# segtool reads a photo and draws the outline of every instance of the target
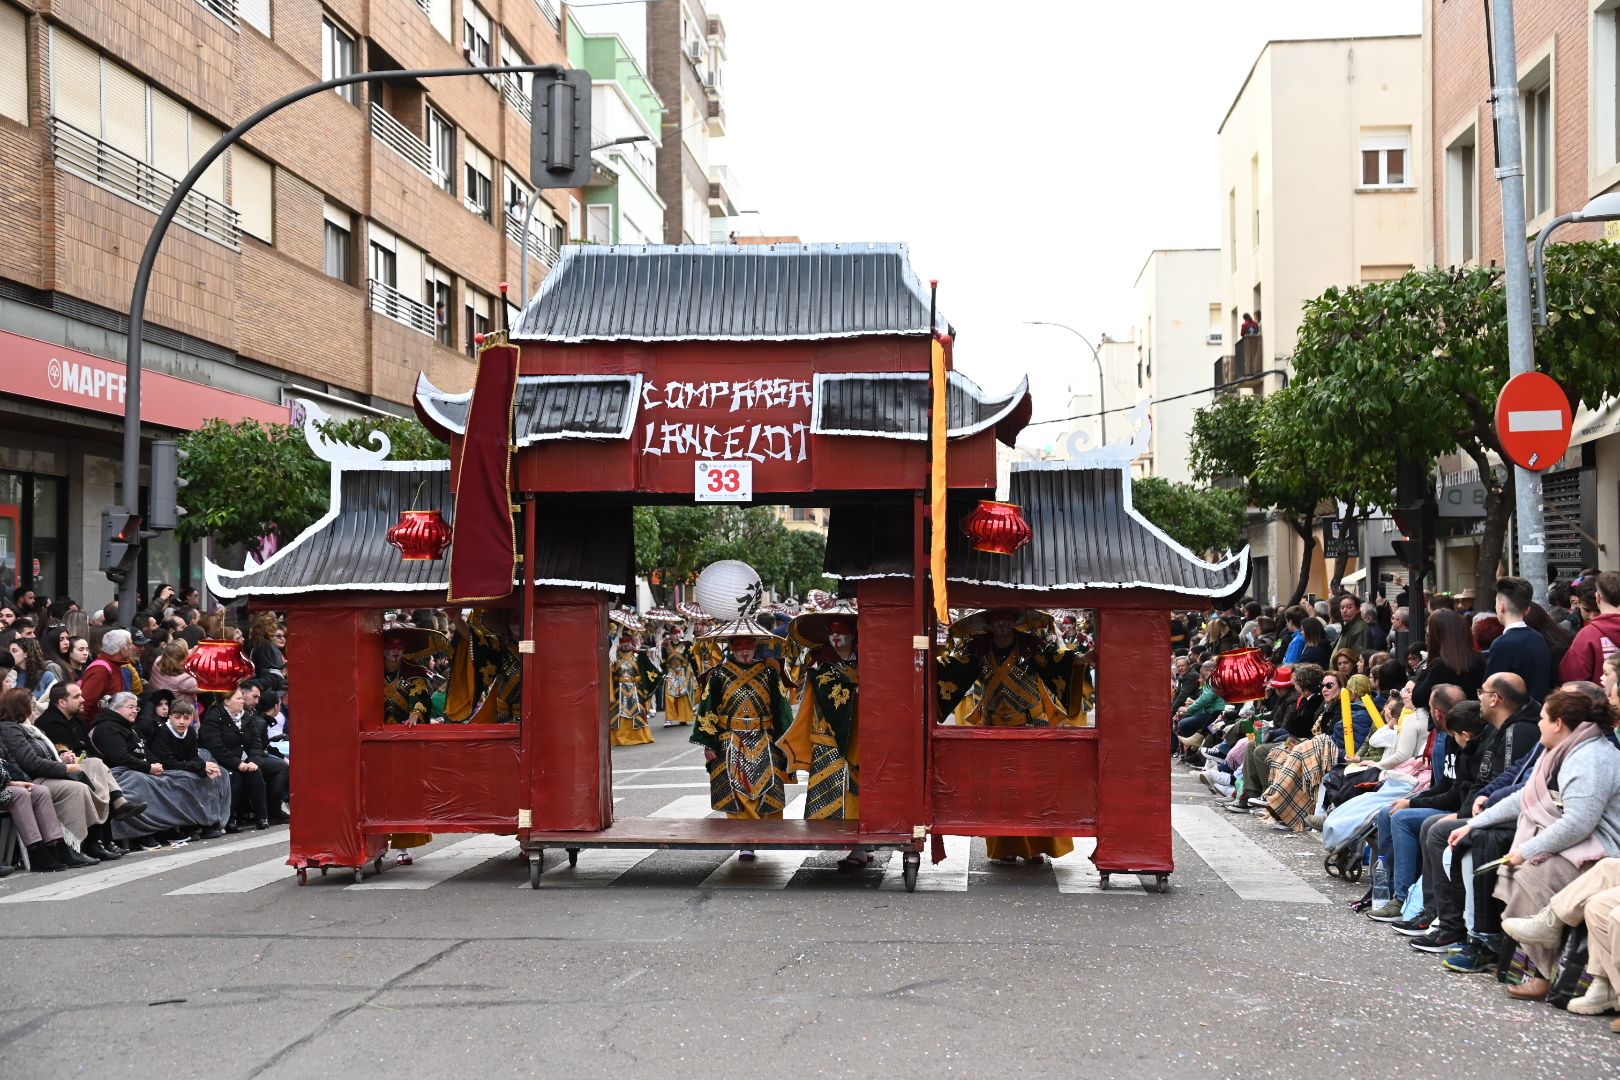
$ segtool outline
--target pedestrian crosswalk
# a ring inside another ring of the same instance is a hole
[[[584,848],[573,866],[552,851],[538,884],[541,890],[585,890],[674,881],[702,890],[783,890],[798,885],[844,881],[857,888],[873,888],[887,892],[904,890],[903,860],[893,851],[878,851],[868,873],[838,874],[833,867],[839,853],[822,850],[759,850],[751,861],[733,852],[648,849]],[[0,883],[0,905],[80,900],[158,878],[163,896],[182,897],[239,894],[297,887],[287,859],[286,832],[276,832],[147,855],[38,882],[30,875],[16,875]],[[1307,904],[1327,904],[1329,898],[1206,805],[1175,804],[1172,826],[1195,858],[1182,858],[1181,875],[1173,883],[1211,872],[1241,900]],[[945,860],[934,863],[926,847],[917,874],[917,893],[967,892],[976,887],[1055,888],[1058,894],[1114,898],[1144,895],[1143,883],[1135,875],[1115,875],[1106,891],[1090,858],[1096,841],[1077,837],[1073,853],[1044,867],[994,865],[984,860],[982,842],[969,837],[945,836]],[[430,890],[480,868],[479,885],[500,874],[516,889],[529,886],[514,838],[498,834],[448,838],[417,856],[413,866],[395,866],[350,885],[346,873],[327,882],[312,875],[308,894]],[[707,794],[682,794],[649,815],[667,820],[712,817]],[[803,817],[805,798],[801,793],[789,802],[784,817]],[[198,871],[219,871],[198,878]]]

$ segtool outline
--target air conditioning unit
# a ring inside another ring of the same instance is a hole
[[[1211,345],[1221,345],[1223,342],[1223,334],[1219,331],[1212,331],[1207,334],[1206,340],[1206,344]]]
[[[701,61],[703,47],[701,42],[695,39],[687,41],[686,48],[686,53],[689,59],[695,62]]]

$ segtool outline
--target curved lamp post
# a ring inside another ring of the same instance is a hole
[[[1098,375],[1099,401],[1100,445],[1107,445],[1105,388],[1103,364],[1098,348],[1084,335],[1070,325],[1059,322],[1039,320],[1025,320],[1025,324],[1057,327],[1065,330],[1077,337],[1088,349],[1097,365]]]
[[[1576,223],[1620,220],[1620,192],[1608,192],[1591,200],[1581,210],[1555,217],[1539,232],[1534,249],[1534,268],[1536,288],[1536,320],[1538,326],[1546,326],[1548,319],[1545,274],[1544,249],[1552,233],[1565,224]]]

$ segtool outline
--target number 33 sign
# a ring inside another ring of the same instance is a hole
[[[737,461],[700,461],[695,463],[694,493],[696,502],[752,502],[752,460]]]

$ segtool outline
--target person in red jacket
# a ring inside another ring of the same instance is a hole
[[[1581,591],[1593,590],[1598,615],[1584,624],[1560,662],[1559,675],[1563,682],[1586,680],[1600,684],[1606,660],[1620,651],[1620,571],[1606,571],[1597,575],[1594,580],[1581,586]],[[1589,606],[1583,596],[1583,606]]]
[[[101,711],[100,701],[129,688],[125,685],[122,665],[134,652],[131,633],[124,629],[116,628],[103,635],[98,656],[86,666],[79,680],[83,696],[84,708],[80,718],[89,724]]]

